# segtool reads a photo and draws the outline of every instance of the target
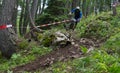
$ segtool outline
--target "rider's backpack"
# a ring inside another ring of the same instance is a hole
[[[80,18],[80,10],[78,9],[76,9],[74,13],[75,13],[75,18],[77,18],[75,19]]]

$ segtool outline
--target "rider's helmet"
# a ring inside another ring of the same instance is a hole
[[[78,7],[77,5],[76,9],[80,9],[79,5]]]

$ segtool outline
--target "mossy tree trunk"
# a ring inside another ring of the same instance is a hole
[[[15,49],[16,47],[14,41],[13,37],[14,38],[17,37],[13,35],[15,34],[13,30],[14,29],[8,28],[6,29],[0,29],[0,49],[2,53],[2,55],[8,58],[10,58],[11,57],[14,52],[15,54]],[[0,25],[7,24],[14,24],[12,22],[13,20],[12,19],[14,11],[13,11],[16,4],[15,4],[17,0],[3,0],[2,7],[2,9],[0,17]]]

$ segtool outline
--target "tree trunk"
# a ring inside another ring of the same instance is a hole
[[[24,5],[25,1],[26,0],[23,0],[21,7],[21,11],[19,23],[19,31],[20,35],[23,35],[23,27],[22,29],[23,25],[23,21],[25,10],[25,3]]]
[[[41,9],[41,13],[39,14],[42,14],[43,13],[46,1],[47,0],[43,0],[42,8]]]
[[[41,12],[41,2],[42,4],[41,0],[38,0],[38,4],[36,14],[36,18],[38,18]]]
[[[113,16],[116,16],[117,14],[116,5],[116,3],[117,5],[116,0],[114,0],[112,7],[113,11]]]
[[[90,0],[87,0],[86,7],[86,15],[85,13],[86,17],[90,14],[90,3],[91,5]]]
[[[65,9],[64,13],[66,15],[70,12],[71,8],[71,2],[66,0],[65,7],[66,11]]]
[[[84,16],[86,17],[86,0],[83,0],[82,7],[82,11]]]
[[[79,0],[72,0],[72,9],[75,8],[77,8],[75,7],[80,5],[77,4]]]
[[[22,27],[23,31],[23,35],[27,34],[26,33],[27,27],[29,23],[29,14],[27,13],[29,13],[28,9],[29,3],[32,1],[30,0],[26,0],[26,4],[24,17],[23,28]]]
[[[1,3],[3,1],[0,1],[0,13],[1,15],[1,8],[2,4]]]
[[[16,34],[17,32],[17,13],[18,4],[18,0],[16,0],[15,3],[15,5],[13,11],[12,20],[13,26],[16,27],[16,28],[14,28]]]
[[[6,58],[10,58],[11,57],[14,52],[15,54],[15,50],[16,46],[15,48],[15,42],[13,41],[16,41],[12,38],[15,38],[15,34],[13,30],[14,29],[8,28],[4,29],[0,29],[0,48],[2,55],[6,57]],[[2,7],[2,9],[0,17],[0,26],[4,24],[12,24],[12,20],[13,12],[15,5],[16,0],[3,0]]]
[[[35,17],[37,9],[38,4],[38,0],[33,0],[32,6],[31,9],[31,16],[34,21]]]

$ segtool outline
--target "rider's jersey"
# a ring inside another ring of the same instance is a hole
[[[74,17],[75,19],[79,19],[82,18],[82,13],[78,8],[77,10],[76,8],[72,10],[72,13],[74,13]]]

